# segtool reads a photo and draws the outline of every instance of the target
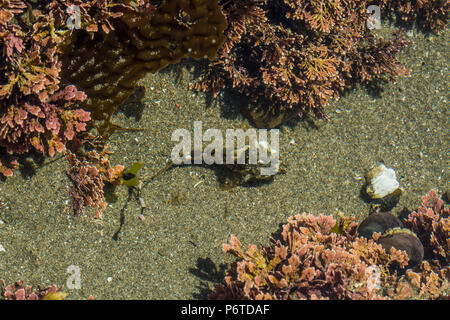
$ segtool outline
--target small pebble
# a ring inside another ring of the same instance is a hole
[[[141,197],[139,197],[139,201],[141,208],[145,208],[146,206],[144,199]]]
[[[107,282],[111,282],[112,281],[112,277],[108,277],[107,280]]]

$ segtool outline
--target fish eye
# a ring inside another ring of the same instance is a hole
[[[129,180],[135,177],[136,177],[136,175],[132,173],[127,172],[123,174],[122,177],[125,180]]]

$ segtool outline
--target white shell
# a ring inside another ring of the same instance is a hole
[[[386,168],[384,164],[380,164],[379,166],[370,171],[367,175],[367,179],[368,185],[366,190],[368,195],[373,199],[379,199],[383,198],[388,195],[391,194],[399,189],[399,183],[396,178],[396,175],[394,170],[390,168]]]

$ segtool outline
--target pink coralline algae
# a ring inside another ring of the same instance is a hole
[[[47,155],[53,156],[57,152],[65,150],[66,143],[74,138],[75,134],[86,130],[86,124],[90,119],[89,113],[81,109],[71,109],[71,104],[82,101],[87,97],[81,92],[76,90],[74,86],[67,86],[66,88],[52,95],[47,102],[40,102],[36,100],[23,101],[23,104],[13,104],[7,107],[5,112],[0,119],[0,146],[4,147],[9,155],[18,154],[22,154],[33,149]]]
[[[61,288],[57,289],[56,284],[45,288],[41,288],[38,284],[37,290],[32,290],[32,287],[28,285],[26,286],[23,285],[22,281],[16,281],[16,282],[5,287],[5,283],[2,279],[0,282],[1,291],[0,292],[1,293],[0,297],[1,297],[7,300],[40,300],[44,298],[47,294],[52,293],[60,292]]]
[[[44,1],[0,0],[0,53],[2,61],[0,65],[0,175],[11,176],[18,165],[18,157],[26,153],[37,152],[49,157],[70,147],[68,143],[78,139],[81,132],[89,129],[86,124],[92,119],[90,112],[86,112],[86,95],[75,87],[76,83],[62,80],[63,58],[75,32],[87,33],[92,39],[97,34],[108,34],[113,30],[114,20],[123,15],[125,11],[130,11],[150,14],[155,9],[150,0],[129,1],[125,0],[85,0],[52,0]]]
[[[35,151],[52,157],[56,153],[65,150],[67,143],[75,138],[78,133],[86,130],[86,125],[90,118],[90,114],[77,106],[86,99],[86,95],[78,90],[72,85],[60,88],[59,79],[61,64],[58,57],[59,47],[63,40],[63,30],[57,30],[55,26],[55,19],[52,14],[46,15],[39,11],[28,8],[24,1],[1,1],[0,10],[0,53],[2,57],[2,63],[0,67],[0,173],[6,176],[11,176],[18,164],[17,156],[26,153]]]
[[[218,58],[210,63],[208,68],[191,87],[197,90],[211,92],[215,98],[223,89],[232,89],[249,98],[254,106],[243,106],[240,111],[252,121],[256,127],[269,128],[277,127],[297,114],[302,116],[310,111],[319,118],[327,118],[325,108],[331,99],[338,99],[344,90],[351,88],[356,84],[368,83],[377,79],[408,75],[410,71],[402,67],[396,56],[409,42],[399,32],[390,40],[379,40],[366,25],[368,17],[367,8],[371,2],[359,0],[345,1],[263,0],[237,0],[223,2],[223,10],[228,22],[228,27],[225,33],[227,39],[218,53]],[[379,2],[380,8],[385,5]]]
[[[412,229],[393,228],[382,234],[375,232],[369,239],[358,236],[356,223],[350,217],[341,217],[339,224],[330,216],[317,216],[303,214],[288,218],[287,222],[282,228],[281,236],[276,239],[272,238],[270,247],[249,246],[246,252],[240,241],[232,234],[230,243],[223,245],[224,252],[232,254],[238,258],[227,272],[223,282],[216,285],[215,291],[208,297],[212,299],[437,299],[448,298],[450,291],[450,267],[448,263],[448,212],[433,190],[423,200],[423,206],[411,214],[407,223]],[[398,243],[386,246],[383,240],[390,235],[410,235],[414,241],[422,241],[425,248],[429,251],[424,260],[418,259],[415,254],[404,250]]]
[[[417,270],[409,269],[406,272],[398,281],[395,289],[391,287],[391,292],[388,293],[398,299],[409,299],[413,298],[428,299],[449,299],[450,295],[450,267],[438,268],[431,262],[424,260]]]
[[[342,234],[333,232],[336,222],[331,216],[315,216],[303,214],[288,218],[288,223],[284,225],[280,240],[271,239],[273,246],[260,248],[251,244],[246,252],[242,249],[242,245],[236,237],[232,236],[230,243],[223,246],[225,252],[231,253],[239,258],[227,273],[224,283],[216,286],[216,291],[209,297],[213,299],[379,299],[383,298],[379,285],[392,279],[396,276],[390,270],[393,265],[406,266],[408,259],[405,253],[394,248],[388,253],[372,239],[368,240],[364,238],[353,236],[357,225],[351,222],[342,230]],[[380,278],[374,278],[374,272],[379,274]]]
[[[88,144],[95,149],[88,152],[83,151],[83,145],[79,145],[74,152],[68,152],[66,156],[69,162],[70,167],[66,173],[71,182],[69,189],[69,193],[72,199],[72,205],[75,215],[79,215],[84,214],[87,207],[91,207],[96,209],[96,217],[100,218],[103,211],[108,204],[104,201],[104,189],[105,181],[115,185],[121,184],[121,174],[124,168],[123,166],[119,165],[112,167],[109,161],[109,152],[103,140],[95,137],[86,132],[83,137],[84,145]]]
[[[425,257],[431,260],[438,262],[440,266],[450,266],[450,209],[445,207],[443,200],[441,200],[435,191],[431,190],[427,195],[422,198],[422,205],[415,211],[411,213],[405,223],[405,225],[417,234],[425,249]]]
[[[95,207],[97,216],[101,216],[102,211],[106,208],[107,205],[103,198],[103,191],[104,183],[99,171],[96,167],[80,161],[71,153],[66,156],[69,161],[70,167],[67,174],[72,183],[69,189],[69,193],[72,199],[72,206],[74,210],[75,215],[85,214],[85,207]]]

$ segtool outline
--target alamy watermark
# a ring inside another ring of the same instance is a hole
[[[367,11],[370,15],[366,23],[368,29],[372,30],[373,29],[381,29],[381,10],[379,6],[375,5],[371,5],[367,7]]]
[[[66,11],[69,15],[69,18],[67,20],[67,24],[68,28],[72,30],[81,28],[81,20],[80,7],[77,5],[71,5],[67,7]],[[366,23],[368,28],[371,30],[374,29],[381,29],[381,10],[379,6],[375,5],[371,5],[367,7],[367,13],[372,14],[369,18]]]
[[[73,289],[80,289],[81,287],[81,274],[79,266],[71,265],[66,269],[66,273],[70,276],[67,278],[66,285],[67,288],[72,290]]]
[[[66,11],[69,15],[69,17],[67,20],[67,27],[72,30],[75,29],[80,29],[81,27],[81,20],[80,7],[77,5],[71,5],[67,7]]]
[[[225,137],[225,149],[222,132],[218,129],[207,129],[203,134],[202,121],[195,121],[193,133],[193,146],[192,141],[191,132],[186,129],[177,129],[172,134],[171,140],[179,143],[172,149],[171,156],[172,162],[177,165],[184,164],[234,164],[246,164],[261,165],[260,170],[261,175],[273,175],[277,173],[279,168],[279,129],[273,129],[269,130],[263,129],[255,129],[251,128],[245,131],[241,129],[227,129]],[[204,149],[203,142],[210,142]],[[268,135],[270,132],[270,144],[268,141]]]
[[[380,289],[381,279],[381,272],[379,267],[375,265],[372,265],[367,268],[365,272],[368,277],[367,280],[367,289],[371,292],[374,290],[378,290]]]

